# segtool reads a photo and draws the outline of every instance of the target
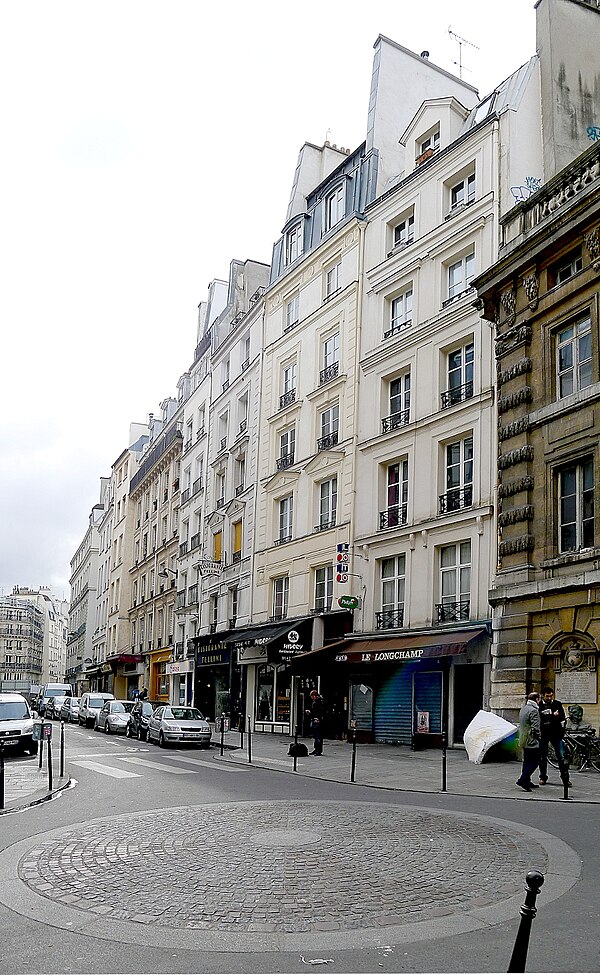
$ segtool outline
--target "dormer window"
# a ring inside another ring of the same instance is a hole
[[[285,249],[285,260],[287,266],[292,263],[302,254],[303,244],[303,240],[302,225],[298,224],[289,230],[286,236]]]
[[[345,187],[343,183],[325,197],[325,212],[324,231],[327,232],[339,223],[345,215]]]
[[[426,161],[440,148],[440,129],[438,124],[435,128],[431,130],[417,142],[416,149],[416,163],[419,165]]]

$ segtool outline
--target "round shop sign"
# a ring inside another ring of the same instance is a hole
[[[297,631],[296,630],[292,630],[288,632],[288,642],[291,643],[299,643],[300,641],[299,635]]]

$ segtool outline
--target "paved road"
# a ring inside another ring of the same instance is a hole
[[[3,819],[0,837],[0,928],[4,934],[0,972],[304,971],[314,964],[330,971],[505,971],[515,933],[525,871],[535,865],[546,873],[530,955],[530,971],[598,971],[598,947],[589,936],[599,872],[595,807],[384,792],[306,778],[222,761],[206,752],[165,750],[69,728],[69,765],[79,784],[56,801]]]

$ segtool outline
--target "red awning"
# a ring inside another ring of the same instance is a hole
[[[488,632],[483,626],[474,629],[423,634],[407,634],[390,637],[374,637],[366,639],[347,639],[327,645],[300,655],[294,659],[292,669],[306,670],[307,665],[319,666],[321,662],[335,663],[392,664],[406,661],[455,655],[465,653],[469,644]]]
[[[106,662],[111,664],[126,663],[137,663],[142,662],[144,658],[142,654],[134,654],[123,653],[112,655],[106,658]]]

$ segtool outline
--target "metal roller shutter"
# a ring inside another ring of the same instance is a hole
[[[406,664],[397,671],[383,680],[376,692],[374,729],[376,742],[388,743],[411,744],[412,730],[412,678],[416,664]]]

